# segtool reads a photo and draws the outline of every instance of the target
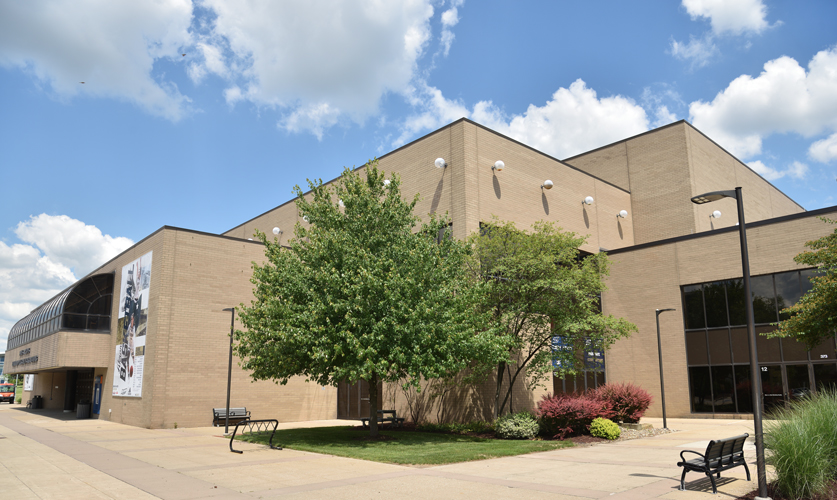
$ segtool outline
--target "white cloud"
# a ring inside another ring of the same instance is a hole
[[[757,161],[747,162],[748,166],[768,181],[773,181],[787,176],[799,179],[804,179],[808,172],[808,168],[807,165],[797,161],[792,162],[786,169],[782,170],[775,169],[766,165],[761,161]]]
[[[4,351],[7,335],[12,326],[35,308],[94,269],[133,244],[130,239],[105,235],[97,228],[66,216],[50,216],[43,214],[18,224],[15,233],[25,244],[18,243],[10,245],[0,241],[0,351]]]
[[[420,113],[409,116],[402,127],[402,134],[393,142],[393,146],[400,146],[423,131],[433,130],[463,117],[469,117],[470,113],[466,106],[460,102],[446,99],[439,89],[422,84],[420,89],[412,89],[405,96],[412,105],[421,109]]]
[[[711,36],[707,35],[699,39],[691,35],[688,43],[679,42],[672,39],[670,43],[670,53],[678,59],[691,62],[691,69],[699,68],[705,66],[710,62],[711,58],[717,56],[719,52]]]
[[[809,63],[807,72],[792,58],[785,56],[767,62],[762,73],[756,77],[742,75],[734,80],[710,102],[697,101],[690,104],[690,116],[693,124],[741,159],[760,154],[763,137],[775,133],[795,133],[809,137],[825,132],[837,130],[837,47],[817,53]]]
[[[202,49],[204,61],[192,71],[197,79],[208,73],[227,74],[232,83],[225,95],[231,104],[244,100],[260,106],[280,107],[288,113],[278,126],[289,131],[309,130],[320,136],[324,129],[337,123],[337,117],[345,115],[359,123],[377,112],[381,97],[390,92],[403,93],[409,88],[417,68],[417,62],[430,38],[430,20],[434,11],[430,0],[408,0],[400,2],[382,2],[374,0],[359,0],[315,2],[278,2],[266,0],[237,3],[220,0],[203,0],[202,5],[213,12],[215,16],[204,42],[208,49]]]
[[[515,139],[559,158],[569,157],[648,130],[649,121],[644,109],[630,99],[619,95],[599,98],[594,90],[587,87],[584,81],[578,79],[567,88],[559,88],[548,102],[540,107],[531,104],[524,114],[512,116],[509,120],[490,102],[480,102],[474,107],[473,119]]]
[[[455,37],[453,33],[452,29],[459,21],[458,8],[464,4],[464,0],[452,0],[451,6],[448,10],[444,11],[441,17],[442,27],[441,41],[444,47],[444,56],[447,57]]]
[[[725,34],[739,35],[749,33],[759,34],[769,26],[766,20],[767,9],[761,0],[681,0],[683,5],[693,20],[701,17],[709,19],[714,33],[718,35]]]
[[[181,61],[180,49],[192,45],[192,35],[188,32],[192,16],[191,0],[162,0],[154,2],[114,2],[107,0],[54,0],[49,2],[0,2],[0,66],[22,68],[46,84],[59,99],[67,99],[80,95],[117,98],[131,102],[156,115],[177,121],[187,113],[189,99],[180,93],[172,82],[156,78],[152,71],[155,62],[165,58]]]
[[[34,245],[48,258],[73,270],[75,276],[83,276],[132,245],[133,241],[127,238],[105,235],[96,227],[64,215],[54,216],[40,214],[18,224],[14,232],[21,241]]]
[[[837,133],[835,133],[826,138],[815,142],[810,147],[808,152],[810,157],[822,163],[827,163],[837,159]]]

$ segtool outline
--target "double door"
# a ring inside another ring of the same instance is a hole
[[[802,363],[798,364],[783,364],[761,365],[760,369],[765,412],[789,402],[810,395],[815,387],[819,389],[837,385],[837,365],[830,363],[821,364]]]
[[[357,419],[369,417],[369,407],[370,403],[369,392],[369,384],[362,380],[354,384],[349,384],[341,381],[338,385],[338,404],[337,419]],[[378,383],[377,393],[379,408],[383,400],[383,395],[382,384]]]

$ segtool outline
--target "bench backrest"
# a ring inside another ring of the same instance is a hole
[[[705,453],[706,461],[711,462],[721,459],[723,463],[728,463],[741,454],[743,454],[743,446],[749,434],[742,435],[715,441],[710,441]]]
[[[246,416],[247,412],[246,408],[229,408],[229,416]],[[216,414],[222,416],[226,415],[226,408],[216,408],[212,410]]]

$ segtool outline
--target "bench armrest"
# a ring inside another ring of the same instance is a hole
[[[689,450],[685,450],[680,452],[681,461],[685,462],[688,460],[684,457],[683,453],[690,453],[695,454],[706,460],[706,459],[705,455],[699,453],[694,451]]]

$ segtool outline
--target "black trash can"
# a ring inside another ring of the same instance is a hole
[[[35,395],[33,399],[33,408],[36,409],[42,409],[43,407],[43,400],[42,396],[38,395]]]
[[[80,402],[77,406],[77,419],[85,419],[90,418],[91,414],[91,406],[90,402]]]

